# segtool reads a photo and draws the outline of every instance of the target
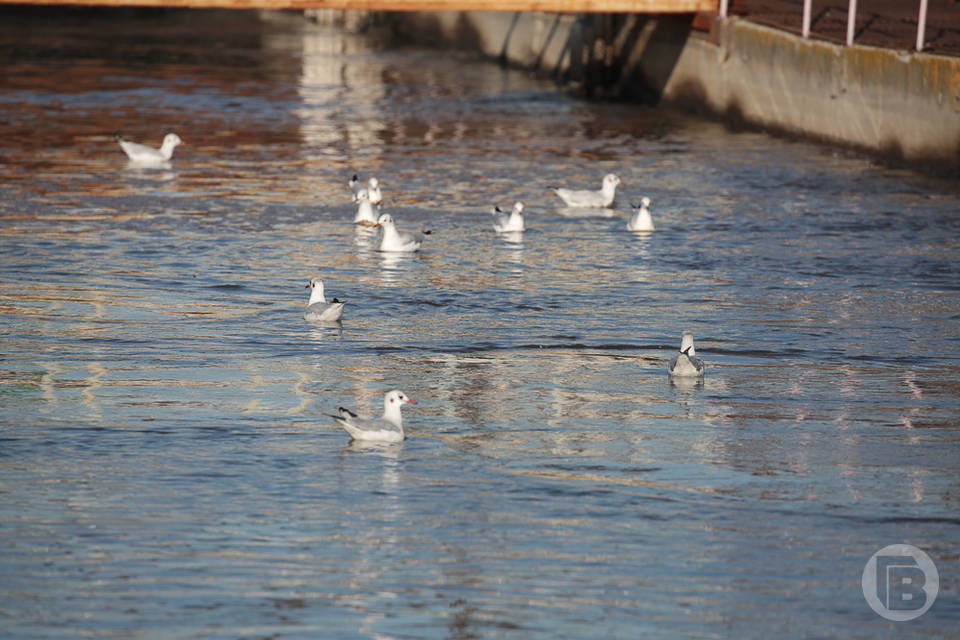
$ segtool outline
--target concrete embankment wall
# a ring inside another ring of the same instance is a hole
[[[960,59],[860,46],[848,47],[810,40],[740,20],[717,21],[707,25],[709,30],[693,30],[689,16],[563,15],[539,13],[453,12],[391,14],[385,18],[399,38],[476,51],[493,59],[554,75],[564,83],[582,87],[587,94],[634,99],[719,115],[742,124],[848,146],[918,164],[933,166],[939,173],[960,174]]]

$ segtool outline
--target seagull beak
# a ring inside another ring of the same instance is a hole
[[[381,224],[380,223],[376,223],[372,226],[375,228],[377,227],[381,227]]]
[[[416,405],[417,403],[411,399],[407,399],[407,404],[412,404]]]

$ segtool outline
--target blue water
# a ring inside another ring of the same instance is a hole
[[[21,18],[3,21],[0,162],[0,630],[10,638],[588,638],[950,637],[959,622],[957,542],[960,538],[960,192],[955,185],[830,148],[723,129],[722,125],[632,105],[582,102],[523,72],[432,51],[381,48],[379,41],[305,23],[294,14],[71,14]],[[869,609],[860,587],[869,556],[895,542],[916,545],[939,569],[940,595],[927,613],[910,623],[888,622]],[[431,229],[422,252],[409,258],[380,255],[374,236],[354,228],[347,180],[355,172],[380,178],[388,210],[402,229]],[[389,388],[401,388],[419,404],[405,408],[406,443],[358,446],[327,416],[341,406],[375,414]],[[607,171],[625,180],[611,217],[569,215],[547,186],[597,187]],[[130,170],[112,137],[115,132],[156,145],[169,129],[185,139],[169,170]],[[328,294],[348,301],[342,327],[313,327],[301,319],[308,280],[323,276]],[[701,383],[671,382],[665,371],[685,328],[693,331],[708,372]],[[489,208],[526,204],[528,230],[517,243],[493,234]],[[649,195],[657,231],[644,236],[625,232],[629,202]]]

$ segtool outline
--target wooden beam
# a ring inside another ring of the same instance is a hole
[[[73,5],[125,7],[212,8],[237,9],[327,9],[385,11],[492,11],[521,12],[538,11],[554,13],[689,13],[717,10],[718,0],[0,0],[0,4],[20,4],[60,6]]]

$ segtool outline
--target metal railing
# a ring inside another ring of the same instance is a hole
[[[924,44],[924,35],[926,27],[928,0],[920,0],[916,46],[916,51],[922,51]],[[849,0],[848,10],[846,40],[847,47],[852,45],[854,41],[857,7],[857,0]],[[809,39],[812,8],[812,0],[803,0],[802,27],[802,38]],[[720,0],[719,12],[720,18],[727,18],[729,0]]]

